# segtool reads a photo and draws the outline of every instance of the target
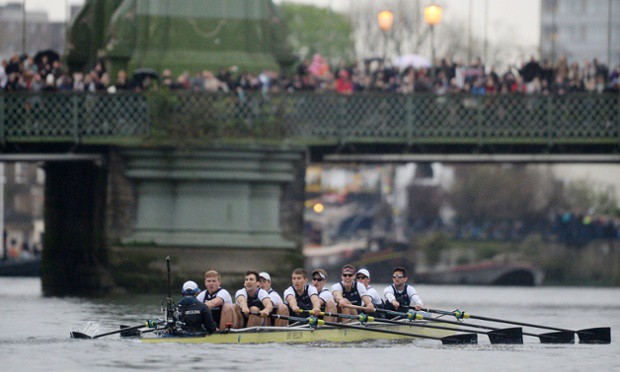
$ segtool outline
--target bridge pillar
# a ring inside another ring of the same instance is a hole
[[[43,293],[47,296],[80,296],[98,294],[105,286],[105,268],[107,263],[105,230],[105,209],[107,172],[105,168],[91,161],[47,162],[44,167],[46,174],[44,216],[45,225],[44,246],[41,272]]]
[[[115,276],[118,283],[153,280],[147,276],[156,268],[162,270],[165,255],[173,255],[174,273],[186,279],[191,278],[201,282],[205,269],[216,269],[224,275],[223,282],[233,281],[237,287],[244,278],[236,276],[248,270],[281,270],[289,276],[292,263],[289,257],[301,252],[301,237],[303,222],[304,157],[302,151],[242,150],[206,150],[195,152],[132,149],[121,151],[125,178],[130,181],[135,196],[133,225],[112,251],[112,266],[129,266],[128,259],[133,256],[136,268],[125,279]],[[145,274],[140,274],[141,267]]]

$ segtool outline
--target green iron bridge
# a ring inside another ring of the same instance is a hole
[[[172,255],[180,279],[200,278],[207,268],[215,268],[223,274],[225,283],[236,283],[246,269],[266,270],[284,279],[299,262],[303,221],[305,171],[308,161],[427,161],[526,162],[547,161],[620,162],[620,98],[618,94],[547,96],[508,95],[504,96],[358,94],[350,96],[331,94],[227,95],[156,91],[144,94],[22,93],[0,94],[0,161],[39,161],[45,170],[45,226],[42,277],[43,292],[47,295],[91,295],[108,291],[111,286],[145,289],[156,286],[165,272],[162,257]]]
[[[146,94],[132,93],[110,94],[58,93],[54,94],[0,94],[0,142],[4,153],[74,151],[82,146],[97,145],[198,147],[215,145],[246,146],[301,146],[317,161],[342,160],[381,161],[390,160],[412,160],[428,158],[450,160],[498,157],[535,161],[539,159],[604,160],[616,161],[620,148],[620,94],[581,94],[557,96],[519,95],[478,96],[466,95],[442,95],[355,94],[351,96],[311,93],[282,94],[265,97],[258,93],[242,95],[204,94],[188,92],[151,92]]]

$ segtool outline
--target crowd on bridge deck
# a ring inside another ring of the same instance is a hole
[[[114,82],[106,70],[104,62],[100,61],[85,72],[70,72],[60,60],[50,60],[44,57],[37,61],[31,56],[14,54],[9,60],[3,60],[0,67],[0,90],[5,91],[53,92],[98,92],[141,91],[163,87],[174,90],[235,93],[239,94],[255,91],[265,94],[302,91],[323,92],[336,92],[344,95],[365,92],[383,92],[399,94],[426,93],[444,94],[453,93],[468,93],[474,95],[515,94],[551,94],[620,92],[620,66],[611,69],[597,60],[571,61],[563,54],[555,63],[547,59],[540,61],[533,57],[517,66],[510,66],[500,73],[493,67],[488,68],[478,57],[468,64],[447,57],[443,58],[434,66],[416,68],[412,67],[398,68],[388,60],[378,59],[369,59],[348,64],[343,61],[331,67],[319,53],[310,60],[301,61],[293,74],[287,75],[265,70],[257,74],[241,71],[235,66],[223,68],[216,72],[207,70],[191,73],[186,71],[175,77],[168,68],[155,76],[144,76],[140,79],[132,79],[125,70],[119,71]]]

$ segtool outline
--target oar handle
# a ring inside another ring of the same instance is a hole
[[[358,320],[363,323],[375,321],[375,318],[366,314],[353,315],[347,314],[327,312],[321,312],[318,314],[322,316],[335,317],[349,319],[353,319]],[[312,314],[314,313],[310,310],[300,309],[296,312],[300,313],[305,312]]]
[[[291,320],[303,323],[306,323],[311,326],[314,327],[318,325],[322,325],[327,324],[322,320],[318,319],[314,317],[305,318],[299,317],[295,317],[277,314],[270,314],[270,317],[277,319]]]
[[[380,310],[378,309],[365,307],[351,304],[348,304],[343,306],[352,309],[363,311],[367,313],[375,313],[373,312]]]

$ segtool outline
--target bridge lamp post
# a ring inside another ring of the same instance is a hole
[[[378,16],[378,22],[379,28],[383,31],[384,37],[384,54],[383,52],[384,64],[387,53],[388,32],[389,32],[393,25],[394,20],[394,16],[393,12],[386,10],[382,10],[384,11],[379,12],[377,18]]]
[[[442,8],[437,5],[429,5],[424,8],[424,14],[425,22],[430,26],[431,36],[431,53],[432,57],[431,64],[431,72],[433,79],[435,76],[435,54],[434,31],[434,27],[441,22],[442,16]]]
[[[27,29],[27,23],[26,16],[27,18],[26,11],[26,0],[23,0],[22,3],[22,54],[25,55],[26,53],[26,41],[27,35],[26,37]]]

